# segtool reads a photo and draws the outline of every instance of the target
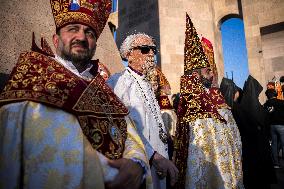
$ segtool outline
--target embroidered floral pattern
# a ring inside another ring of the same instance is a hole
[[[37,52],[22,53],[16,66],[12,72],[11,77],[3,91],[0,95],[0,105],[13,102],[26,100],[38,102],[59,108],[78,116],[80,124],[84,133],[94,148],[106,155],[109,158],[114,159],[121,158],[123,153],[125,140],[127,136],[126,131],[126,123],[124,118],[128,113],[127,109],[105,83],[103,78],[98,75],[91,83],[78,77],[53,59]]]
[[[111,10],[111,1],[109,0],[99,0],[95,1],[91,0],[80,0],[80,2],[74,3],[72,1],[68,0],[51,0],[50,2],[55,22],[56,28],[60,28],[70,23],[81,23],[86,24],[93,28],[95,31],[98,37],[102,31],[105,25]]]

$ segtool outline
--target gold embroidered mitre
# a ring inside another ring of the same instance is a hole
[[[184,56],[184,71],[185,73],[192,70],[197,69],[208,67],[210,66],[210,65],[206,56],[204,52],[203,51],[201,43],[195,28],[188,14],[186,14],[186,26],[185,37]]]
[[[55,22],[56,28],[57,30],[64,26],[68,24],[75,23],[79,23],[90,26],[96,32],[97,38],[100,35],[106,23],[110,13],[111,9],[111,0],[50,0],[53,15]]]

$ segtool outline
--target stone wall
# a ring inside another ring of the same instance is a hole
[[[21,52],[30,50],[32,37],[32,32],[35,32],[37,40],[38,42],[42,36],[46,38],[52,48],[53,48],[52,41],[52,36],[55,31],[55,26],[51,11],[49,0],[27,0],[23,1],[15,0],[1,0],[0,13],[1,20],[0,23],[0,39],[1,43],[0,52],[0,73],[10,73],[17,60],[19,55]],[[105,27],[104,31],[98,40],[98,46],[95,58],[99,58],[101,62],[105,63],[109,68],[112,73],[120,71],[125,67],[121,63],[121,59],[116,46],[115,42],[109,29],[109,27]]]
[[[274,77],[278,79],[282,76],[284,76],[284,31],[279,31],[277,32],[276,32],[264,35],[261,36],[262,47],[263,61],[265,73],[265,80],[266,82],[272,80]]]
[[[284,50],[283,43],[280,45],[283,40],[283,31],[278,33],[273,34],[273,33],[262,36],[260,32],[261,28],[265,27],[279,23],[284,22],[284,0],[264,0],[260,1],[256,0],[243,0],[242,2],[245,30],[246,40],[246,44],[248,52],[248,56],[249,70],[250,74],[256,78],[261,84],[265,91],[267,81],[273,73],[274,71],[269,68],[272,66],[272,58],[280,57],[284,55]],[[260,97],[261,102],[264,102],[266,98],[263,92]],[[281,58],[279,59],[274,59],[274,62],[281,62]],[[282,69],[283,67],[284,62],[282,62]],[[276,47],[275,44],[280,44]],[[279,66],[278,64],[274,69]]]

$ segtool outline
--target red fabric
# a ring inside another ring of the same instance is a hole
[[[226,123],[226,120],[218,113],[218,109],[224,101],[219,95],[219,93],[216,89],[210,89],[209,93],[205,89],[203,85],[197,77],[188,75],[183,75],[181,78],[181,82],[180,99],[178,107],[177,115],[178,119],[174,144],[175,152],[174,157],[176,165],[179,171],[179,177],[176,186],[177,189],[184,189],[185,187],[186,174],[187,166],[188,150],[190,135],[189,137],[190,122],[194,122],[198,119],[212,118],[221,122]],[[211,90],[213,91],[211,95]]]
[[[210,93],[207,93],[203,85],[197,77],[185,75],[181,77],[181,91],[180,93],[181,95],[179,103],[177,115],[180,119],[181,122],[189,122],[197,120],[195,119],[211,118],[215,118],[223,122],[226,122],[221,115],[219,115],[218,111],[219,103],[221,103],[220,99],[216,99],[211,96]]]
[[[163,95],[159,96],[158,100],[158,104],[159,104],[161,110],[166,109],[173,109],[173,108],[167,95]]]
[[[87,25],[91,27],[96,32],[97,38],[100,35],[106,23],[110,13],[111,9],[112,2],[109,0],[91,0],[79,1],[76,3],[72,4],[73,1],[69,0],[50,0],[53,15],[55,22],[56,28],[58,29],[72,23],[79,23]]]
[[[27,52],[21,54],[17,64],[12,72],[9,80],[3,91],[0,95],[0,106],[5,104],[22,101],[34,101],[67,111],[77,116],[79,122],[84,133],[94,148],[102,153],[111,159],[117,159],[122,157],[124,149],[124,145],[127,135],[127,126],[124,117],[128,114],[128,110],[118,98],[106,84],[103,78],[98,74],[92,81],[88,81],[81,79],[52,58],[36,52]]]

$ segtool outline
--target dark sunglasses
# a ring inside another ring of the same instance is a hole
[[[140,50],[142,54],[148,54],[150,51],[151,49],[156,56],[157,51],[156,46],[140,45],[142,46],[137,46],[130,49],[139,49]]]

